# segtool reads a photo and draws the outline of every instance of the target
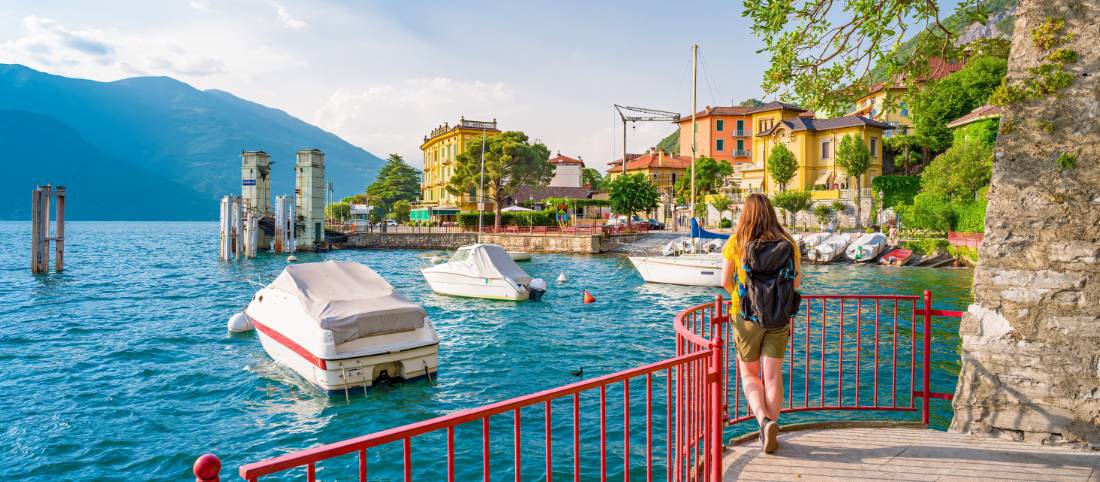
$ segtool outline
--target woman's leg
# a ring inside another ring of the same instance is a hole
[[[762,422],[763,418],[768,415],[766,399],[765,398],[764,386],[759,375],[760,361],[745,362],[738,357],[738,362],[741,381],[743,390],[750,409],[758,422]]]
[[[766,356],[762,356],[764,397],[766,402],[766,413],[768,418],[774,421],[778,421],[779,414],[784,400],[784,389],[782,367],[783,369],[783,359]]]

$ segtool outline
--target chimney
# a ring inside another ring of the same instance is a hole
[[[659,167],[663,167],[663,149],[662,151],[658,151],[658,165]]]

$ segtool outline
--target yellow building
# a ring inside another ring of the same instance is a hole
[[[907,89],[904,85],[887,85],[881,82],[873,85],[868,93],[856,101],[855,109],[847,115],[852,116],[860,116],[887,123],[894,127],[894,130],[885,132],[885,137],[890,137],[894,135],[907,135],[913,133],[913,124],[909,116],[910,112],[906,103],[900,100],[905,93]]]
[[[443,124],[432,130],[421,145],[424,166],[421,183],[421,199],[418,205],[425,208],[433,208],[433,212],[448,212],[452,210],[476,210],[476,192],[458,196],[447,191],[446,187],[454,173],[456,159],[465,149],[470,141],[477,142],[482,135],[493,136],[500,133],[495,119],[491,121],[475,121],[462,118],[455,125]],[[488,204],[485,209],[493,209]]]
[[[776,143],[782,143],[793,153],[798,165],[795,176],[787,183],[787,190],[812,190],[814,199],[840,199],[842,190],[847,190],[850,182],[854,183],[835,162],[837,150],[841,140],[845,135],[855,135],[863,139],[871,152],[872,165],[861,181],[862,197],[869,196],[870,180],[882,174],[883,149],[882,142],[885,132],[893,127],[886,123],[859,116],[851,116],[828,119],[817,119],[803,109],[793,105],[773,102],[751,110],[753,126],[757,133],[753,140],[752,163],[735,166],[741,176],[741,188],[743,192],[762,192],[770,194],[781,190],[781,186],[767,174],[767,159]]]

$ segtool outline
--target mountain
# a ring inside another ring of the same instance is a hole
[[[118,174],[142,172],[143,178],[123,179],[129,185],[155,180],[177,183],[198,193],[209,202],[208,206],[186,217],[211,220],[217,216],[217,197],[240,191],[240,151],[245,150],[264,150],[272,156],[272,194],[293,194],[295,151],[305,148],[318,148],[326,153],[326,178],[334,182],[334,194],[338,196],[361,192],[374,177],[383,162],[380,158],[329,133],[281,111],[248,101],[219,90],[201,90],[169,77],[139,77],[110,82],[102,82],[51,75],[19,65],[0,64],[0,109],[42,114],[66,126],[102,155],[102,161],[112,160],[126,164]],[[0,181],[0,190],[24,191],[30,188],[6,178]],[[34,146],[45,151],[60,148],[55,142]],[[169,198],[151,198],[150,203],[169,203]],[[112,214],[108,211],[103,214],[114,219],[125,219]],[[113,164],[101,164],[103,170],[113,169]],[[57,162],[78,162],[78,158]]]
[[[31,190],[37,185],[49,183],[67,186],[66,219],[73,220],[123,219],[128,220],[170,220],[209,219],[217,210],[217,203],[185,185],[153,176],[139,168],[105,154],[90,144],[71,127],[51,117],[22,111],[0,110],[0,150],[7,158],[5,175],[0,182],[4,187],[0,192],[0,219],[29,219],[31,215]]]

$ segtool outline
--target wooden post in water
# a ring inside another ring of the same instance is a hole
[[[39,273],[43,272],[41,259],[42,253],[42,245],[44,236],[41,231],[42,191],[39,187],[32,191],[32,238],[31,255],[32,273]]]
[[[285,250],[286,200],[286,196],[276,196],[275,203],[275,214],[274,243],[273,250],[275,254],[282,254]]]
[[[49,185],[36,187],[32,194],[32,234],[31,261],[33,273],[46,273],[49,268],[49,244],[52,239],[56,242],[56,259],[55,268],[58,272],[63,271],[64,229],[64,213],[65,189],[62,185],[54,189]],[[57,208],[57,214],[54,237],[50,237],[50,215],[51,199],[54,195],[58,197]]]
[[[57,200],[56,208],[55,235],[55,272],[62,272],[64,268],[64,220],[65,210],[66,190],[64,186],[59,186],[55,189],[55,193]]]
[[[242,196],[233,196],[232,199],[233,225],[233,251],[234,257],[239,259],[243,251],[243,243],[242,228],[243,224],[242,213]]]

